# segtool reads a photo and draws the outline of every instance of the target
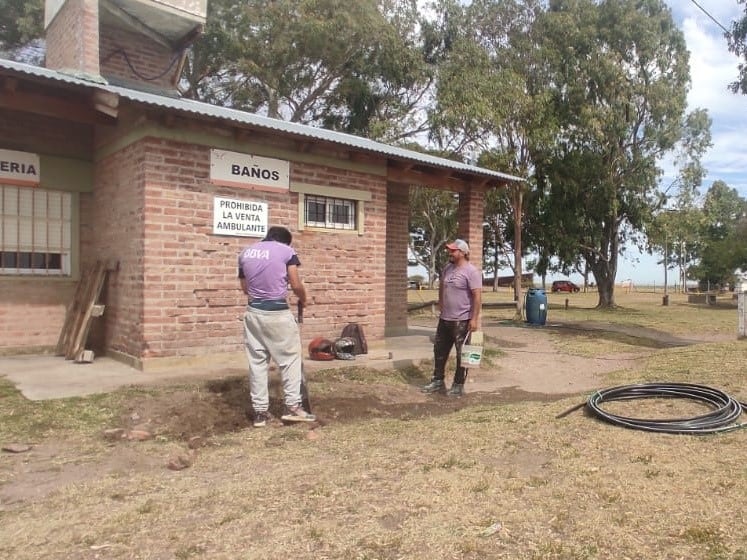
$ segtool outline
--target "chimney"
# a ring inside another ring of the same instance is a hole
[[[99,65],[99,0],[46,0],[45,9],[46,49],[46,67],[52,69],[101,81]]]
[[[166,95],[177,95],[177,86],[188,48],[199,36],[206,20],[207,0],[45,0],[46,56],[47,68],[75,75],[83,78]]]

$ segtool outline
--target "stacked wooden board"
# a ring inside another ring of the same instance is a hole
[[[106,265],[102,261],[98,261],[84,271],[77,286],[73,299],[68,306],[65,321],[56,348],[56,355],[78,362],[89,362],[93,360],[93,353],[85,348],[91,324],[94,318],[103,314],[104,306],[98,303],[106,277]]]

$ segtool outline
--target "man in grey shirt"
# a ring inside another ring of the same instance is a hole
[[[470,249],[464,240],[458,239],[445,246],[449,254],[449,262],[444,268],[439,279],[439,304],[440,314],[434,344],[434,370],[431,382],[422,388],[423,393],[445,392],[446,388],[445,383],[445,367],[452,347],[456,347],[456,368],[453,383],[448,393],[449,396],[458,397],[463,395],[467,369],[461,365],[461,353],[462,347],[469,333],[479,329],[481,302],[482,276],[480,271],[468,261]]]

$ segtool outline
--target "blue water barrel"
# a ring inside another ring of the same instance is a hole
[[[527,292],[526,296],[525,307],[526,321],[531,324],[544,325],[547,317],[547,297],[544,289],[530,288]]]

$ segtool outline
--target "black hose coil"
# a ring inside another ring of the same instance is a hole
[[[597,391],[589,397],[586,406],[591,412],[604,421],[626,428],[673,434],[707,434],[731,431],[747,426],[747,423],[735,424],[742,413],[747,409],[747,405],[738,401],[721,391],[702,385],[682,383],[653,383],[621,386]],[[600,405],[605,402],[641,399],[647,398],[683,398],[705,403],[713,409],[709,413],[689,418],[656,419],[637,419],[613,414],[603,410]]]

